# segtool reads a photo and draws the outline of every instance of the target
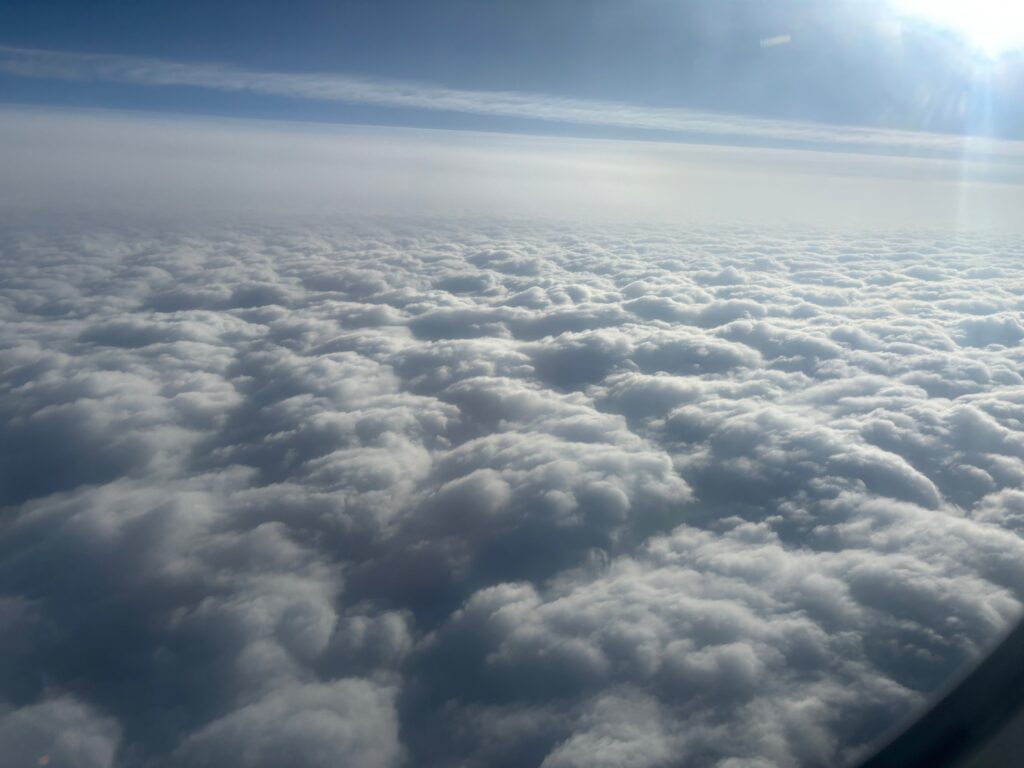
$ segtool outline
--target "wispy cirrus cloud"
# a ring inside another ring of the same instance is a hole
[[[153,86],[185,86],[229,92],[245,92],[298,99],[391,108],[427,110],[574,125],[599,126],[634,131],[654,131],[684,136],[716,137],[724,141],[824,145],[871,151],[920,152],[978,157],[1024,158],[1024,142],[988,138],[773,119],[690,110],[522,92],[473,90],[321,72],[287,73],[248,70],[215,63],[183,62],[105,54],[79,53],[0,46],[0,74],[46,79],[100,81]]]

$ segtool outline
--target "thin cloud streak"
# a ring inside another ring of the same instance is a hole
[[[945,155],[1024,159],[1024,142],[984,138],[737,116],[666,107],[654,107],[517,92],[464,90],[413,83],[362,78],[332,73],[279,73],[245,70],[214,63],[188,63],[113,55],[73,53],[0,46],[0,73],[43,79],[105,81],[139,85],[196,87],[228,92],[245,92],[300,99],[393,108],[415,109],[637,130],[651,130],[691,136],[714,136],[726,139],[771,143],[775,142],[837,146],[871,151],[924,152]]]
[[[762,38],[760,42],[761,48],[768,48],[783,45],[788,45],[791,41],[791,35],[787,33],[788,34],[782,34],[770,37]]]

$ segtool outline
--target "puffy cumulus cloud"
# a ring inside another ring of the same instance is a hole
[[[35,705],[7,712],[0,717],[0,744],[6,759],[14,765],[62,765],[77,768],[99,768],[112,765],[119,740],[119,728],[116,720],[98,714],[86,705],[67,696],[43,701]]]
[[[832,766],[852,760],[1008,628],[1024,596],[1024,331],[1020,242],[1008,239],[904,233],[841,236],[798,232],[380,219],[194,231],[109,228],[7,228],[0,268],[0,748],[22,763],[81,766],[443,765],[490,766]]]
[[[307,684],[294,689],[283,687],[268,694],[264,699],[236,710],[189,736],[174,755],[176,764],[191,766],[236,765],[257,766],[297,765],[326,767],[347,764],[371,767],[395,765],[400,756],[397,735],[397,723],[391,695],[363,681],[343,679],[327,684]]]

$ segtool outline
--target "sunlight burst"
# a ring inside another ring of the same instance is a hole
[[[994,56],[1011,49],[1024,46],[1024,6],[1007,0],[974,0],[968,3],[961,0],[896,0],[896,7],[903,14],[917,18],[933,25],[951,30],[963,36],[970,44],[989,56]]]

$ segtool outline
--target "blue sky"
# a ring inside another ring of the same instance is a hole
[[[438,2],[204,2],[0,2],[0,99],[6,103],[98,107],[264,118],[582,135],[646,137],[679,131],[656,121],[577,119],[568,113],[467,109],[352,97],[318,99],[302,89],[253,89],[251,76],[338,77],[364,82],[487,94],[508,93],[594,103],[598,114],[609,104],[884,129],[921,130],[1012,138],[1024,137],[1024,59],[1016,52],[983,57],[953,31],[908,16],[889,0],[822,2],[726,0],[714,3],[679,0],[524,2],[445,0]],[[239,85],[212,87],[202,78],[160,85],[166,78],[110,77],[82,54],[118,57],[120,70],[136,70],[140,58],[165,67],[217,68],[250,77]],[[71,55],[46,67],[24,66],[24,50]],[[728,141],[743,143],[751,138],[733,135]],[[682,131],[705,139],[700,129]]]

